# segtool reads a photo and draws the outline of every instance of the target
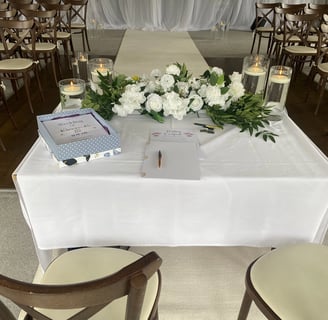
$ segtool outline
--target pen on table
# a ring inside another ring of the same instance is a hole
[[[161,168],[162,162],[162,153],[159,149],[158,154],[158,168]]]

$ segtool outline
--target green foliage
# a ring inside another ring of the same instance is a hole
[[[99,78],[100,80],[99,87],[102,91],[102,95],[90,89],[87,90],[85,98],[82,103],[82,108],[91,108],[98,112],[103,118],[107,120],[111,120],[114,114],[112,110],[114,104],[118,102],[126,86],[126,85],[134,83],[133,79],[129,79],[124,75],[118,75],[113,79],[110,74],[105,75],[105,76],[98,72]]]
[[[264,106],[262,96],[258,94],[246,94],[235,102],[231,102],[231,105],[225,110],[220,106],[206,106],[205,108],[207,113],[214,123],[222,128],[226,124],[231,124],[240,128],[241,132],[248,131],[251,136],[256,131],[255,137],[261,136],[265,141],[270,140],[274,143],[277,135],[267,130],[260,130],[269,124],[268,117],[270,115],[271,109]]]

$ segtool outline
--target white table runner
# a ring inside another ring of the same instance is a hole
[[[122,41],[115,63],[114,68],[116,72],[131,76],[138,75],[148,74],[154,69],[159,69],[164,72],[167,65],[177,62],[186,64],[190,72],[195,76],[199,76],[209,67],[187,32],[167,32],[163,31],[153,32],[148,32],[136,30],[127,30]]]

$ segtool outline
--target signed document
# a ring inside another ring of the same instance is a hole
[[[142,169],[142,175],[146,178],[182,179],[189,180],[200,180],[199,149],[197,137],[192,131],[184,130],[167,130],[165,131],[157,131],[151,132],[151,136],[149,144],[146,145],[145,154],[145,158]]]
[[[109,133],[97,120],[91,113],[89,114],[81,114],[62,117],[57,118],[45,121],[43,121],[43,124],[57,145],[65,144],[78,141],[89,139],[96,138],[100,136],[109,135]]]

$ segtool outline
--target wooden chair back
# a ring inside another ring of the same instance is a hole
[[[86,27],[87,17],[87,10],[88,0],[64,0],[65,3],[70,4],[71,4],[72,8],[71,9],[71,20],[75,22],[84,24]]]
[[[57,31],[56,26],[56,10],[30,10],[20,9],[21,13],[28,19],[34,19],[36,32],[36,37],[37,41],[43,42],[44,36],[47,36],[47,41],[52,41],[50,42],[56,43],[57,40],[56,35]]]
[[[59,31],[66,32],[70,34],[71,32],[71,17],[70,19],[71,11],[71,5],[69,4],[61,4],[51,3],[53,2],[49,0],[45,0],[40,2],[40,3],[45,9],[46,10],[56,10],[56,19],[57,31]]]
[[[110,303],[122,297],[127,296],[126,314],[125,320],[138,320],[140,316],[145,292],[148,280],[158,271],[162,262],[161,258],[154,252],[151,252],[113,274],[102,278],[91,281],[64,285],[48,285],[32,284],[16,280],[0,275],[0,294],[15,303],[35,319],[50,319],[43,315],[35,308],[50,309],[83,309],[74,316],[74,320],[80,320],[87,319],[96,314]]]
[[[309,36],[314,32],[318,33],[317,23],[319,18],[318,14],[306,14],[298,15],[286,13],[286,20],[284,36],[284,45],[288,45],[294,39],[299,39],[299,44],[306,46],[310,46],[312,42],[309,40]]]
[[[268,3],[262,3],[256,2],[255,5],[256,11],[256,15],[257,19],[256,20],[256,28],[260,26],[264,26],[265,25],[269,27],[274,27],[275,23],[274,21],[275,17],[275,10],[274,12],[275,7],[280,7],[281,3],[280,2]]]
[[[21,20],[12,20],[0,19],[0,37],[4,50],[3,54],[5,58],[9,58],[13,56],[18,52],[20,53],[23,50],[35,59],[35,25],[33,19]],[[32,46],[27,45],[32,42]]]
[[[0,10],[0,19],[11,19],[16,17],[17,11],[16,9],[9,9],[7,10],[3,10],[5,11]]]

